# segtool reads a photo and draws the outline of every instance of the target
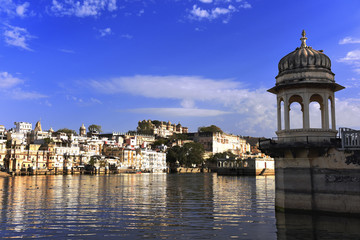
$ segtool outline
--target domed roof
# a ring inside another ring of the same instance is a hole
[[[86,131],[86,128],[83,123],[81,127],[79,128],[81,129],[85,129]]]
[[[305,31],[303,29],[302,36],[300,39],[302,42],[301,46],[294,51],[288,54],[281,59],[278,65],[279,71],[279,76],[286,71],[290,70],[301,69],[325,69],[331,71],[331,61],[328,56],[324,54],[322,50],[316,50],[311,47],[306,45],[306,40],[307,40]]]

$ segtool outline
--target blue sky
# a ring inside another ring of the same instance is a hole
[[[0,123],[10,129],[15,121],[35,122],[41,120],[44,129],[68,128],[78,130],[81,125],[100,124],[105,132],[135,130],[139,120],[154,119],[180,123],[195,132],[199,126],[217,125],[228,133],[257,136],[275,136],[276,125],[275,96],[265,91],[274,85],[279,60],[300,45],[301,30],[306,29],[308,39],[307,44],[317,50],[322,49],[331,59],[335,80],[347,88],[336,94],[337,125],[360,129],[360,94],[360,1],[354,0],[311,1],[227,0],[122,0],[0,0],[0,98],[2,109]]]

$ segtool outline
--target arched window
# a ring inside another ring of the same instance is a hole
[[[289,120],[290,122],[290,129],[298,129],[303,128],[303,101],[301,97],[302,96],[296,95],[292,95],[289,100],[290,112]]]
[[[331,97],[329,97],[328,100],[328,105],[329,121],[329,129],[332,129],[333,127],[333,121],[332,117],[333,119],[332,112],[332,108],[333,102]]]
[[[323,125],[324,119],[323,99],[319,94],[315,94],[310,97],[309,113],[310,115],[310,128],[320,128],[324,127],[324,123]]]
[[[321,113],[320,104],[317,102],[311,102],[309,106],[310,124],[310,128],[321,128]]]

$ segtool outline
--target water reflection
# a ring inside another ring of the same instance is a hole
[[[211,174],[125,174],[123,175],[93,176],[84,175],[64,176],[29,176],[9,178],[0,178],[0,237],[5,238],[47,238],[95,239],[104,238],[113,239],[126,238],[137,239],[148,238],[181,239],[228,239],[232,238],[251,239],[320,239],[327,228],[334,229],[331,225],[336,225],[337,229],[330,237],[343,232],[352,233],[348,236],[360,236],[358,230],[359,220],[337,219],[306,217],[278,214],[275,219],[274,202],[274,177],[234,177]]]
[[[277,212],[276,214],[278,234],[278,239],[295,239],[303,240],[312,239],[360,239],[360,218],[349,217],[339,216],[335,216],[320,214],[307,214],[283,213]]]

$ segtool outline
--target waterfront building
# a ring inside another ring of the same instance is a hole
[[[277,209],[283,211],[297,210],[330,212],[352,214],[360,214],[360,131],[342,128],[338,138],[335,122],[335,92],[345,88],[335,82],[334,74],[331,70],[331,60],[322,50],[318,51],[307,45],[305,31],[303,31],[301,39],[301,46],[281,59],[278,66],[279,73],[276,77],[276,85],[267,91],[277,95],[277,118],[278,122],[277,139],[260,140],[260,148],[275,158],[276,194],[275,204]],[[315,101],[320,107],[320,126],[317,127],[310,122],[309,113],[309,104]],[[290,124],[295,120],[290,118],[293,104],[300,104],[302,111],[302,126],[295,128]]]
[[[145,149],[141,149],[141,165],[140,170],[146,172],[164,172],[167,170],[166,159],[166,153],[162,152],[158,152],[151,150]]]
[[[229,151],[238,156],[239,156],[251,151],[251,146],[246,141],[246,140],[241,138],[241,137],[230,134],[223,133],[219,132],[195,132],[197,133],[188,134],[191,139],[195,142],[201,143],[208,155]]]
[[[7,153],[6,143],[4,142],[0,142],[0,169],[3,169],[5,165],[5,160]]]

